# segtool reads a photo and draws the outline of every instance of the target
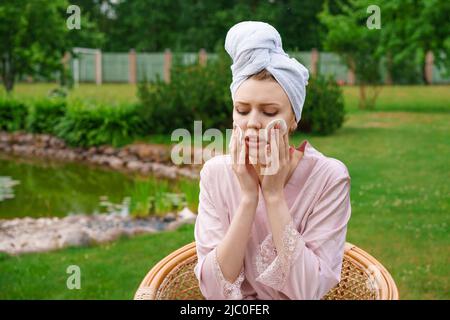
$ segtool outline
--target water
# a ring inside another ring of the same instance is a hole
[[[56,216],[60,217],[72,214],[92,214],[106,211],[105,207],[100,206],[101,197],[107,196],[110,202],[118,204],[122,203],[128,197],[142,198],[150,193],[165,190],[169,192],[181,190],[177,181],[171,182],[167,180],[128,174],[84,163],[71,163],[38,159],[20,158],[0,153],[0,176],[8,177],[20,183],[12,187],[13,198],[0,201],[0,219],[19,217],[41,217]],[[144,188],[145,193],[142,192],[142,184],[143,180],[148,187]],[[191,188],[188,183],[181,188]]]

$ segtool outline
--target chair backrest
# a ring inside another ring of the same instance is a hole
[[[338,285],[328,292],[322,299],[327,300],[395,300],[399,299],[397,286],[392,277],[382,264],[366,252],[350,243],[346,243],[340,281]],[[134,299],[167,300],[203,300],[194,271],[197,260],[195,242],[192,242],[170,254],[152,268],[142,281],[135,295]]]

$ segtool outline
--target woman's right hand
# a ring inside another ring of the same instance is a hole
[[[250,200],[254,200],[258,201],[259,193],[259,179],[255,169],[249,162],[248,155],[248,149],[244,141],[239,141],[239,133],[237,128],[234,128],[232,133],[230,147],[230,151],[232,158],[232,164],[233,170],[238,178],[242,193],[242,197]]]

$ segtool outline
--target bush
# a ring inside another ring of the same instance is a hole
[[[230,60],[225,51],[218,51],[218,58],[213,61],[209,60],[204,67],[197,62],[191,65],[184,65],[177,61],[173,64],[171,75],[171,83],[166,83],[158,77],[155,81],[140,83],[138,92],[141,103],[140,113],[145,122],[148,133],[169,133],[178,128],[193,129],[193,120],[203,120],[203,129],[212,128],[225,129],[231,127],[232,119],[232,102],[229,87],[231,79]]]
[[[9,132],[21,130],[25,129],[26,119],[28,111],[27,107],[24,103],[14,99],[7,97],[0,97],[0,130],[9,131]]]
[[[146,126],[149,133],[169,133],[178,128],[192,129],[194,120],[203,120],[203,129],[214,127],[223,130],[232,126],[232,101],[229,87],[232,79],[230,66],[231,62],[228,56],[224,50],[218,50],[218,58],[214,61],[208,61],[207,66],[203,67],[198,64],[173,66],[171,82],[168,84],[158,78],[149,84],[144,83],[139,86],[139,96],[141,103],[140,113],[145,121]],[[330,134],[343,125],[344,117],[344,106],[342,92],[333,79],[311,78],[307,90],[307,95],[299,130],[319,134]]]
[[[65,114],[66,109],[67,105],[65,100],[58,98],[53,99],[43,99],[38,101],[31,105],[27,119],[27,131],[34,133],[44,133],[55,134],[55,129]]]
[[[299,131],[323,135],[327,135],[332,133],[342,126],[345,116],[343,97],[342,91],[333,78],[324,78],[322,75],[314,78],[310,78],[309,83],[306,88],[306,100],[302,112],[302,117],[298,127]]]
[[[68,107],[65,115],[56,127],[56,135],[66,141],[67,145],[84,147],[95,146],[105,144],[110,144],[116,147],[130,142],[137,135],[142,134],[142,119],[137,115],[136,105],[118,105],[113,107],[101,105],[95,106],[84,105],[78,102]]]

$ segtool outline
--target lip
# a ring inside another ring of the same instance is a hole
[[[249,141],[253,143],[257,143],[255,141],[260,144],[265,143],[266,141],[265,139],[261,138],[258,136],[246,136],[244,137],[245,141]]]
[[[260,147],[260,148],[266,143],[263,141],[254,142],[256,141],[250,141],[247,139],[245,139],[245,142],[248,147]]]

